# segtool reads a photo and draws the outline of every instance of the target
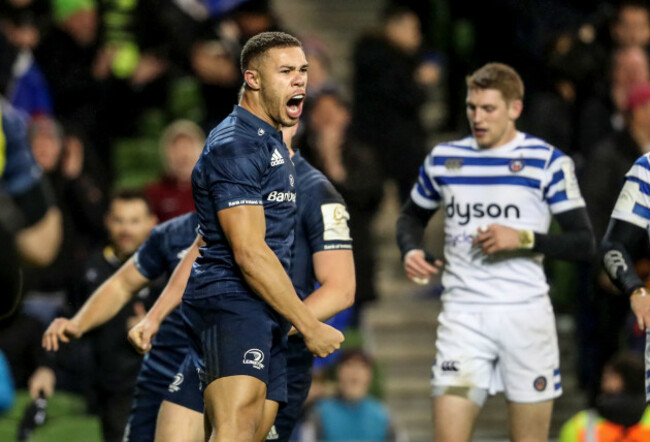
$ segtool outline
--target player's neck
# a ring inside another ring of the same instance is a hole
[[[278,132],[281,128],[278,123],[276,123],[264,109],[261,103],[259,98],[259,94],[255,94],[254,92],[250,92],[246,91],[243,95],[239,105],[254,115],[278,130]]]

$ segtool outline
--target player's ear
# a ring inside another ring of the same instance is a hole
[[[248,87],[253,90],[260,90],[260,78],[259,71],[251,69],[244,71],[244,80],[247,86]]]
[[[508,113],[509,117],[513,120],[517,120],[521,114],[523,110],[523,101],[521,100],[514,100],[509,103],[508,108]]]

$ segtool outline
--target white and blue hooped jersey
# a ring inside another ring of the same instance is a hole
[[[548,287],[542,265],[543,256],[526,251],[507,252],[491,256],[485,255],[479,247],[471,247],[479,227],[495,224],[547,234],[552,215],[584,206],[571,158],[542,140],[518,131],[514,140],[505,145],[490,149],[480,149],[472,137],[435,146],[420,169],[419,178],[411,193],[411,198],[420,207],[431,210],[442,208],[445,212],[445,267],[442,280],[444,288],[443,298],[447,309],[460,302],[465,310],[473,304],[480,310],[487,305],[508,306],[546,299]]]
[[[626,179],[615,206],[612,213],[612,218],[622,220],[638,226],[647,230],[650,234],[650,154],[645,154],[638,159],[626,175]]]

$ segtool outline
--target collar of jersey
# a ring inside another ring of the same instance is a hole
[[[252,113],[246,109],[236,104],[233,111],[237,117],[250,126],[259,133],[259,130],[262,129],[266,133],[270,134],[275,137],[282,141],[282,136],[280,132],[272,126]]]
[[[492,152],[500,152],[509,151],[521,145],[525,138],[526,138],[526,134],[522,132],[517,131],[516,135],[513,140],[505,144],[498,147],[484,150],[477,145],[476,140],[472,137],[473,148],[479,151]]]

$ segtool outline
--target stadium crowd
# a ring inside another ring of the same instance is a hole
[[[142,357],[127,343],[127,331],[144,317],[164,287],[165,278],[154,279],[111,320],[54,354],[41,349],[40,336],[55,317],[73,317],[101,284],[127,262],[157,224],[195,210],[190,176],[210,131],[234,109],[243,80],[238,58],[246,40],[262,32],[286,30],[269,0],[130,0],[2,0],[0,4],[0,88],[3,131],[16,130],[39,166],[25,185],[10,176],[16,161],[0,161],[0,221],[3,246],[19,237],[17,250],[2,250],[8,281],[24,293],[17,313],[0,321],[0,349],[9,364],[16,389],[28,389],[32,398],[52,395],[55,388],[83,396],[90,412],[100,415],[104,441],[122,440]],[[335,318],[338,329],[359,331],[365,306],[378,299],[376,242],[371,225],[380,209],[387,180],[395,183],[400,204],[408,200],[419,168],[436,139],[457,139],[465,131],[465,77],[486,62],[498,61],[516,68],[525,83],[524,110],[518,127],[556,146],[572,158],[597,242],[604,236],[625,175],[638,157],[650,151],[650,8],[644,1],[412,1],[387,2],[373,30],[360,30],[349,60],[332,59],[328,40],[311,35],[300,35],[310,70],[306,99],[293,146],[331,181],[347,204],[356,272],[355,305]],[[573,314],[576,323],[579,385],[588,393],[588,407],[599,407],[607,390],[603,381],[614,370],[630,385],[625,367],[643,354],[644,333],[635,325],[628,300],[609,280],[595,256],[592,261],[570,265],[569,291],[555,296],[555,309]],[[361,439],[354,414],[348,414],[344,426],[327,428],[331,413],[344,413],[347,396],[316,392],[295,435],[303,440],[347,440],[346,429]],[[386,410],[366,396],[367,385],[352,402],[364,397],[379,423],[367,426],[370,433],[382,426],[378,440],[398,440],[404,435],[395,429]],[[358,370],[369,385],[372,358],[361,352],[344,355],[338,377],[342,385],[346,371]],[[636,408],[634,423],[612,412],[606,416],[616,425],[649,425]],[[19,223],[4,201],[13,198],[28,207]],[[650,279],[650,252],[635,263],[641,278]],[[333,75],[340,63],[349,63],[352,75],[348,84]],[[333,370],[339,360],[334,356],[318,370]],[[38,195],[24,193],[34,181],[43,189]],[[26,263],[18,273],[11,273],[19,255]],[[562,430],[562,441],[571,441],[569,430]],[[558,277],[549,265],[551,287]],[[624,348],[636,353],[617,359]]]

